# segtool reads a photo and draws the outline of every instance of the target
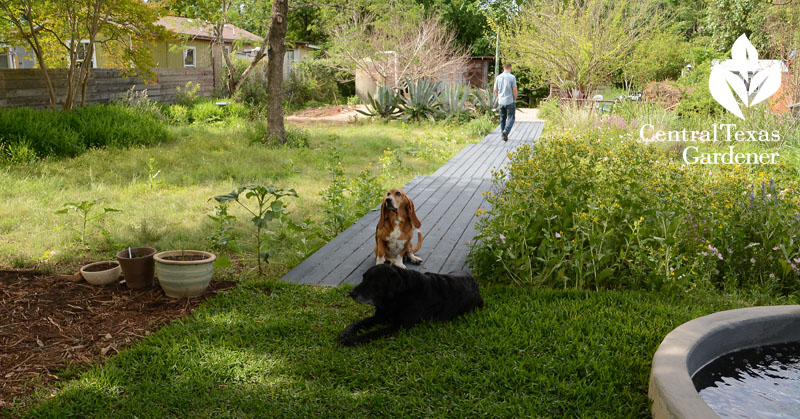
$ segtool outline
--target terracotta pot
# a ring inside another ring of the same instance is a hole
[[[133,289],[140,289],[152,287],[154,280],[154,261],[153,257],[157,249],[146,247],[136,247],[138,248],[124,249],[117,254],[117,259],[120,263],[127,287]]]
[[[181,251],[163,251],[154,255],[159,283],[167,296],[174,298],[191,297],[201,295],[207,288],[212,278],[213,264],[216,258],[214,254],[202,251],[189,250]],[[183,258],[188,260],[179,260]]]
[[[85,278],[88,283],[100,286],[109,284],[115,282],[119,277],[121,273],[120,263],[113,261],[102,261],[88,264],[82,267],[80,271],[81,275]],[[90,268],[105,264],[106,264],[115,265],[111,268],[97,271]]]

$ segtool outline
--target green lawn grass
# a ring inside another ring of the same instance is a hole
[[[715,311],[766,302],[753,297],[728,298],[706,294],[667,295],[647,292],[525,290],[497,285],[483,289],[485,308],[449,323],[425,323],[392,337],[355,348],[337,347],[335,337],[349,323],[371,314],[371,309],[347,298],[348,287],[324,288],[252,280],[203,304],[190,317],[178,320],[110,360],[83,373],[51,397],[46,389],[35,399],[41,402],[26,413],[31,417],[372,417],[456,417],[479,416],[502,417],[648,417],[647,385],[652,354],[665,335],[680,323]]]
[[[73,159],[50,159],[25,165],[13,165],[0,168],[0,265],[74,271],[82,262],[113,258],[116,252],[128,246],[151,246],[161,250],[180,248],[208,249],[210,242],[205,238],[213,232],[213,224],[206,215],[214,213],[214,203],[208,200],[242,185],[263,184],[296,189],[300,198],[285,200],[294,221],[309,219],[321,225],[323,201],[319,194],[331,182],[326,170],[333,146],[340,150],[345,173],[352,179],[369,163],[376,174],[380,171],[379,159],[387,148],[400,151],[401,160],[395,163],[389,185],[399,188],[415,176],[432,173],[467,143],[479,141],[480,137],[466,133],[462,127],[438,124],[361,123],[307,128],[310,138],[310,148],[268,148],[247,138],[245,126],[185,126],[173,129],[173,141],[150,147],[95,149]],[[91,222],[85,246],[76,241],[81,220],[75,215],[56,215],[66,202],[101,199],[97,207],[112,207],[123,212],[107,214],[101,229]],[[269,249],[273,260],[269,273],[275,275],[298,263],[321,241],[305,245],[287,244],[285,248]],[[240,217],[239,227],[248,228],[249,219],[241,209],[233,208],[231,212]],[[151,183],[149,164],[151,157],[158,175]]]

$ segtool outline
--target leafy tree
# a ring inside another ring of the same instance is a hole
[[[627,91],[634,85],[642,89],[646,83],[653,81],[660,81],[668,79],[677,79],[680,75],[682,70],[687,63],[686,51],[688,47],[688,42],[684,41],[681,35],[669,30],[654,34],[650,37],[638,43],[625,64],[622,71]]]
[[[712,40],[712,45],[718,53],[729,51],[735,40],[742,34],[746,34],[753,45],[760,51],[767,51],[769,44],[764,29],[768,2],[764,0],[708,0],[707,14],[705,20],[705,30]]]
[[[417,0],[423,7],[424,12],[429,15],[436,14],[440,15],[443,24],[454,31],[456,44],[468,51],[473,55],[486,56],[495,54],[493,41],[490,37],[491,29],[486,15],[480,3],[473,0]]]
[[[625,65],[626,61],[639,42],[647,38],[664,24],[663,12],[653,2],[630,0],[615,1],[609,0],[587,0],[581,3],[550,2],[539,4],[529,4],[523,7],[517,19],[504,32],[504,49],[510,58],[540,71],[544,79],[562,88],[569,86],[585,93],[606,82]]]
[[[26,45],[34,54],[48,90],[51,108],[56,109],[57,99],[50,71],[53,67],[67,66],[67,88],[63,103],[64,109],[70,109],[77,104],[84,105],[91,66],[89,62],[95,54],[96,44],[100,42],[109,47],[112,64],[129,68],[133,66],[147,75],[154,62],[148,50],[138,47],[162,32],[154,25],[162,9],[161,4],[155,1],[145,3],[138,0],[85,0],[69,1],[47,0],[0,0],[0,17],[5,23],[0,26],[12,27],[18,43]]]

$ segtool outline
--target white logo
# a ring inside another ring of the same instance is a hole
[[[726,60],[713,67],[709,80],[709,89],[713,98],[726,109],[741,119],[745,119],[736,98],[731,91],[735,92],[745,107],[751,107],[766,100],[776,92],[781,86],[781,61],[774,62],[767,60],[759,61],[757,52],[755,48],[743,33],[735,42],[732,47],[730,60]]]

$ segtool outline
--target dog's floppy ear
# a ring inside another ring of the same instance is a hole
[[[381,230],[384,226],[384,223],[387,217],[387,207],[386,200],[383,200],[380,209],[380,216],[377,227],[377,230]]]
[[[416,229],[421,227],[421,223],[416,214],[414,205],[413,200],[412,200],[406,196],[406,200],[408,203],[409,208],[408,213],[413,225]]]

